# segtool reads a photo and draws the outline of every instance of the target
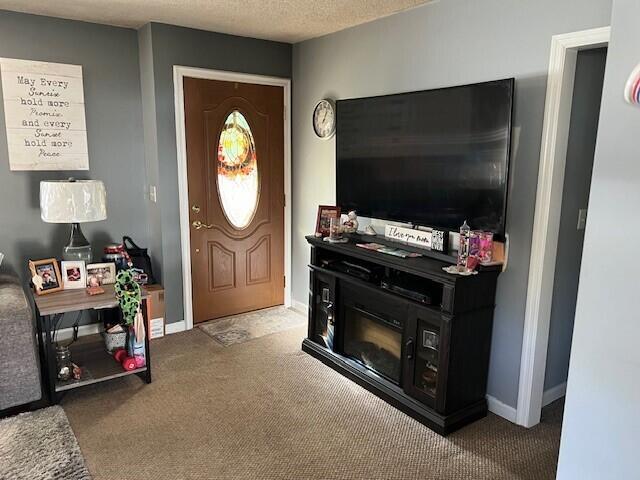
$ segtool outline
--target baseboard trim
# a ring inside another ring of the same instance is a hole
[[[100,333],[101,329],[101,323],[91,323],[93,324],[81,325],[78,328],[78,336],[80,337]],[[73,337],[73,327],[69,327],[59,330],[57,333],[57,340],[62,341],[71,340]]]
[[[543,392],[542,407],[546,406],[561,398],[566,395],[567,382],[564,382]]]
[[[185,331],[186,329],[186,323],[183,319],[183,321],[180,321],[166,324],[165,327],[165,334],[168,335]]]
[[[502,402],[493,396],[487,395],[486,397],[488,405],[488,410],[493,413],[513,423],[517,422],[516,421],[516,408],[510,406]]]
[[[306,315],[308,311],[308,308],[306,304],[302,302],[296,300],[292,300],[292,304],[290,308],[304,315]]]
[[[101,333],[101,324],[97,323],[82,325],[78,327],[78,337]],[[165,334],[167,335],[181,332],[186,330],[186,323],[184,320],[178,322],[170,323],[165,325]],[[58,330],[57,339],[64,341],[72,339],[73,335],[73,327],[71,327]],[[305,314],[306,312],[306,306],[305,308]]]

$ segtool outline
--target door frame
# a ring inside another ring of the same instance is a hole
[[[186,77],[233,82],[247,83],[282,87],[284,91],[284,110],[283,114],[284,130],[284,187],[285,201],[284,224],[284,269],[286,281],[284,288],[284,304],[288,309],[291,305],[291,166],[291,129],[290,125],[291,111],[291,80],[286,78],[274,77],[174,65],[173,70],[175,113],[179,202],[182,260],[184,321],[186,330],[192,329],[194,324],[193,317],[193,297],[191,263],[188,184],[187,169],[187,155],[184,106],[184,90],[183,79]]]
[[[539,423],[542,409],[551,308],[561,209],[568,138],[577,54],[579,50],[591,49],[609,45],[610,27],[604,27],[552,36],[544,116],[530,261],[516,415],[516,423],[526,427],[531,427]]]

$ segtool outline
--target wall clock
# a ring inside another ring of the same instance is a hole
[[[336,123],[335,108],[335,104],[332,100],[324,99],[317,103],[314,109],[313,116],[313,127],[316,134],[319,138],[326,139],[331,138],[335,132]]]

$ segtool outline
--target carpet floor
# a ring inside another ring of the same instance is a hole
[[[62,408],[56,406],[11,417],[0,421],[0,480],[91,480],[90,475],[73,432]]]
[[[137,377],[129,377],[69,393],[62,402],[94,479],[302,479],[475,479],[554,479],[561,427],[562,404],[546,409],[541,424],[530,430],[520,428],[492,414],[444,439],[300,350],[305,327],[298,327],[224,348],[198,329],[152,341],[154,382],[145,386]]]

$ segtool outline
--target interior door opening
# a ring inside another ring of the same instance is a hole
[[[556,260],[555,266],[543,397],[542,406],[554,404],[552,408],[561,409],[566,388],[580,272],[583,243],[587,219],[588,204],[596,141],[607,51],[606,47],[579,51],[577,55],[569,129]]]

